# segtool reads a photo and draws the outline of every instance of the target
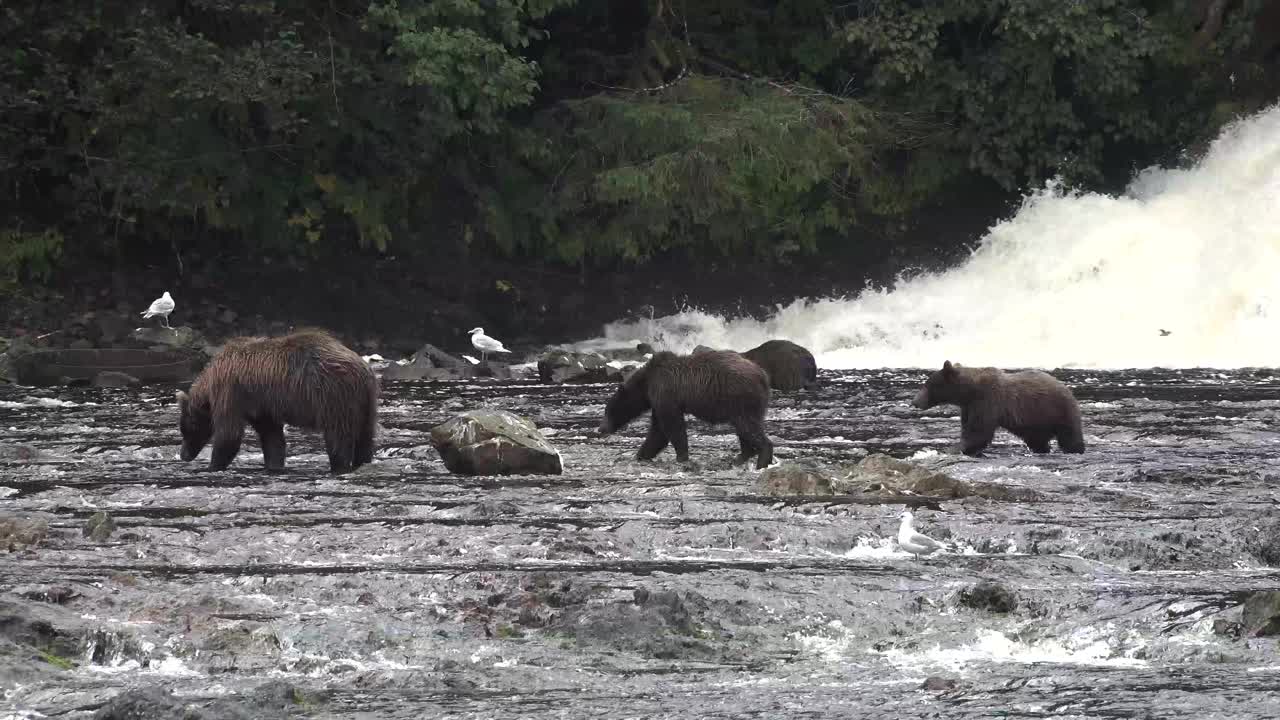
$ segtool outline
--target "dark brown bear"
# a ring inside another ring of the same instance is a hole
[[[741,354],[765,370],[768,375],[772,389],[781,392],[817,388],[817,366],[813,355],[805,348],[795,343],[785,340],[771,340]]]
[[[997,427],[1003,427],[1024,441],[1034,453],[1049,453],[1051,439],[1056,438],[1061,452],[1081,453],[1085,450],[1079,406],[1070,389],[1050,374],[1036,370],[1007,373],[995,368],[967,368],[947,361],[941,370],[931,374],[912,404],[918,409],[927,409],[940,404],[952,404],[961,407],[962,449],[965,455],[978,457],[991,442]]]
[[[606,405],[604,420],[598,431],[606,435],[615,432],[645,412],[651,410],[651,421],[648,433],[637,455],[640,460],[652,459],[669,444],[674,446],[678,461],[689,460],[685,413],[708,422],[730,424],[738,435],[741,452],[736,462],[742,463],[755,455],[757,469],[763,469],[772,463],[772,444],[765,432],[764,422],[769,400],[768,377],[762,369],[737,353],[726,351],[707,351],[696,355],[678,356],[670,352],[658,352],[643,366],[626,379]]]
[[[189,393],[177,391],[182,441],[181,457],[185,462],[195,458],[211,438],[213,446],[209,470],[226,469],[240,450],[246,422],[259,434],[267,469],[284,469],[285,445],[284,426],[289,425],[323,431],[331,472],[351,470],[373,459],[379,389],[376,376],[362,358],[323,330],[303,330],[278,338],[238,338],[230,341],[193,383]]]

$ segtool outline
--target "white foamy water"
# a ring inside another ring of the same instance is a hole
[[[582,350],[649,342],[662,349],[687,352],[699,344],[742,351],[774,337],[788,339],[812,349],[822,368],[937,367],[947,358],[969,365],[1118,368],[1135,367],[1238,367],[1275,365],[1280,357],[1280,105],[1224,128],[1204,159],[1189,169],[1148,169],[1137,176],[1122,196],[1066,193],[1053,184],[1027,198],[1017,214],[991,228],[969,259],[948,271],[905,279],[889,290],[867,290],[854,299],[797,300],[765,320],[729,319],[693,310],[659,319],[610,323],[603,338],[582,343]]]

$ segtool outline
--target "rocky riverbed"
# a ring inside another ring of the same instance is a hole
[[[208,473],[178,461],[173,387],[0,389],[0,717],[398,718],[582,718],[909,717],[1242,718],[1280,715],[1280,654],[1267,626],[1280,580],[1280,381],[1268,371],[1063,371],[1084,406],[1087,454],[1034,456],[1003,432],[986,459],[957,457],[958,421],[954,408],[917,412],[907,405],[924,372],[823,372],[821,388],[775,397],[769,427],[780,463],[826,477],[827,486],[731,466],[737,440],[725,430],[691,422],[693,463],[681,466],[668,451],[651,464],[631,459],[646,429],[642,421],[605,440],[593,435],[611,385],[542,385],[530,380],[387,383],[377,462],[345,477],[330,477],[319,437],[291,431],[288,472],[267,474],[252,436],[230,472]],[[562,454],[563,475],[455,477],[430,444],[428,430],[459,411],[498,407],[531,418]],[[852,473],[863,457],[881,452],[954,482],[915,486],[915,498]],[[907,499],[916,504],[916,528],[951,545],[951,551],[918,560],[895,547],[896,517]]]

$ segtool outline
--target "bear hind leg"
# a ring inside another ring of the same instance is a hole
[[[252,425],[259,437],[262,448],[264,460],[264,466],[269,470],[283,470],[285,466],[286,444],[283,425],[270,419],[253,421]]]
[[[646,461],[651,460],[669,445],[668,437],[662,430],[655,412],[651,417],[648,432],[636,456],[638,460]]]
[[[1053,437],[1053,431],[1050,429],[1036,428],[1020,428],[1016,433],[1033,453],[1042,454],[1050,453],[1050,441]]]

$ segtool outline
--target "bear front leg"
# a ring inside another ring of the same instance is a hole
[[[984,449],[988,447],[993,439],[995,430],[994,426],[973,425],[962,427],[961,445],[963,454],[972,457],[981,457]]]
[[[650,423],[647,435],[636,455],[637,459],[644,461],[651,460],[670,444],[667,437],[662,431],[656,413],[651,415]]]
[[[264,466],[269,470],[283,470],[285,466],[286,444],[283,425],[271,420],[259,420],[251,423],[259,437],[264,457]]]
[[[687,430],[685,419],[681,411],[677,410],[658,414],[655,410],[655,419],[659,421],[660,428],[670,441],[675,451],[678,462],[688,462],[689,458]]]
[[[218,471],[225,470],[238,454],[243,439],[244,431],[243,421],[238,420],[233,423],[215,423],[215,431],[212,440],[212,446],[210,463],[208,467],[210,471]]]

